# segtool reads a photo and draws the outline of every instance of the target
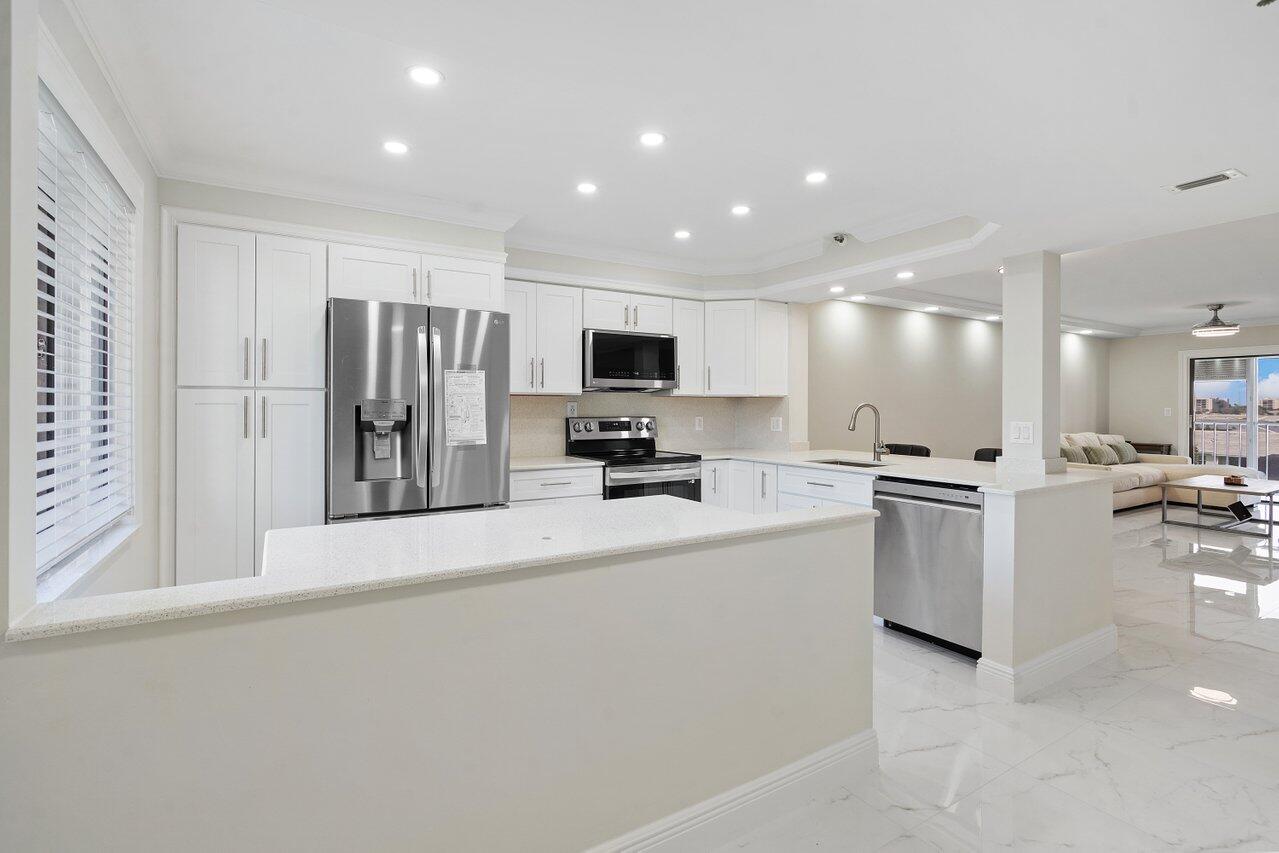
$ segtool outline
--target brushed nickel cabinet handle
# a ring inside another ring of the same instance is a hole
[[[261,378],[265,381],[268,377],[268,339],[264,337],[261,342],[261,358],[262,362],[261,371]]]
[[[265,439],[268,435],[267,419],[268,413],[268,397],[263,394],[262,401],[262,416],[261,437]]]
[[[761,488],[760,495],[761,499],[766,499],[767,494],[766,489],[766,481],[767,471],[761,471]]]
[[[247,440],[250,436],[250,427],[249,423],[250,417],[250,403],[249,396],[246,394],[243,398],[243,437]]]
[[[535,359],[534,357],[530,357],[530,390],[536,386]]]
[[[540,387],[545,388],[545,360],[543,357],[540,361]]]
[[[251,370],[250,366],[251,352],[251,341],[249,337],[245,337],[244,342],[244,354],[243,377],[246,381],[251,380]]]
[[[415,269],[411,269],[411,276],[412,298],[415,303],[418,299],[418,271]]]

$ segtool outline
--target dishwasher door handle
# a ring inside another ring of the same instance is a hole
[[[983,512],[983,507],[940,501],[903,497],[880,493],[873,494],[873,501],[883,501],[927,507],[950,511],[959,511],[981,516]]]

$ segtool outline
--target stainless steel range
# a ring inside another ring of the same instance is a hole
[[[701,455],[656,450],[657,427],[655,418],[648,416],[621,416],[604,418],[567,418],[566,423],[566,448],[569,455],[601,460],[604,464],[604,500],[665,494],[700,502]]]

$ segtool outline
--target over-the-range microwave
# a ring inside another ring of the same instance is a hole
[[[591,329],[585,329],[583,335],[583,389],[590,391],[615,391],[648,392],[678,389],[677,350],[677,339],[671,335]]]

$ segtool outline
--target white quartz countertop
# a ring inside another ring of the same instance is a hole
[[[997,476],[995,463],[937,457],[883,456],[883,467],[865,468],[827,464],[822,464],[820,460],[839,459],[853,461],[873,461],[872,454],[864,451],[830,450],[789,451],[781,450],[755,450],[747,448],[700,450],[703,461],[732,459],[770,464],[806,467],[873,477],[888,476],[927,482],[943,482],[979,486],[981,491],[998,495],[1077,486],[1103,480],[1108,482],[1121,475],[1103,470],[1069,470],[1065,473],[1044,475],[1024,474]]]
[[[511,457],[510,462],[510,471],[514,472],[536,470],[577,467],[602,467],[603,461],[571,456],[547,456],[543,457]]]
[[[36,605],[6,632],[6,641],[25,640],[319,598],[390,587],[411,585],[824,525],[869,522],[877,513],[868,509],[837,507],[759,515],[741,513],[665,495],[589,504],[557,505],[446,514],[269,531],[266,538],[262,576],[63,600]]]

